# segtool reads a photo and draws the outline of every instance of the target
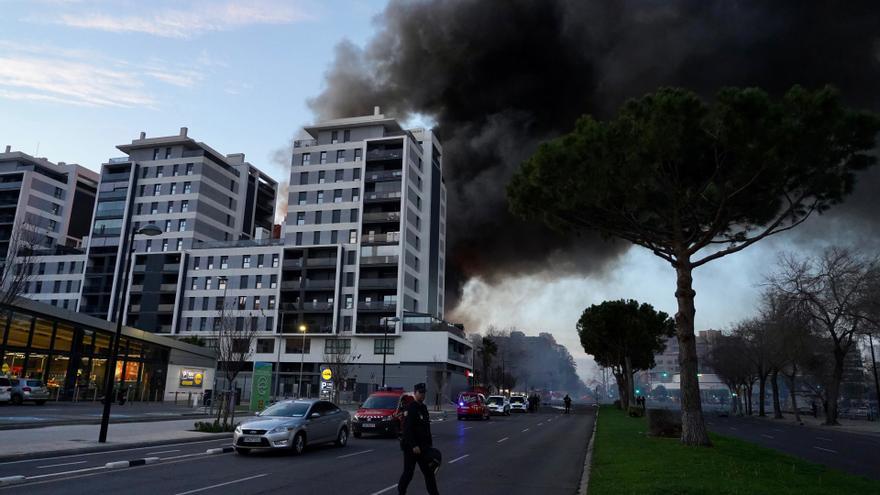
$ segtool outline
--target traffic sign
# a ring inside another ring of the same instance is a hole
[[[332,378],[332,372],[328,367],[321,372],[321,376],[324,381],[330,381]]]
[[[4,374],[8,374],[10,369],[9,365],[7,363],[3,363],[2,368],[2,373]]]

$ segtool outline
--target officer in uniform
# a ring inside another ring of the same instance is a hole
[[[432,445],[429,414],[428,410],[424,403],[426,396],[426,383],[417,383],[414,388],[414,394],[415,400],[410,403],[405,412],[401,443],[404,459],[404,469],[398,484],[398,494],[405,494],[408,486],[413,477],[416,464],[418,465],[424,477],[427,491],[430,495],[439,495],[434,471],[429,464],[429,458],[424,454]]]

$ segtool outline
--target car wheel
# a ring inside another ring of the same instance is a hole
[[[348,429],[344,427],[339,430],[335,444],[338,447],[343,447],[347,444],[348,438]]]
[[[12,404],[17,405],[21,405],[23,401],[21,396],[17,395],[14,395],[11,400]]]
[[[39,406],[45,405],[46,401],[44,400],[37,400],[39,401],[35,401],[35,404]]]
[[[292,448],[295,455],[299,455],[303,453],[305,449],[306,445],[306,440],[304,434],[300,432],[295,435],[293,442]]]
[[[251,450],[246,448],[243,448],[235,447],[235,451],[237,454],[245,456],[250,454]]]
[[[360,438],[362,437],[362,433],[359,431],[356,431],[352,433],[355,438]]]

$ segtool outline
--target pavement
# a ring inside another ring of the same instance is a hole
[[[365,436],[359,439],[351,438],[346,447],[312,446],[300,458],[283,451],[240,456],[220,449],[231,446],[228,438],[144,448],[126,448],[108,452],[62,456],[54,455],[41,458],[0,463],[0,493],[45,494],[88,494],[105,493],[190,495],[197,493],[321,493],[378,495],[394,493],[402,465],[402,458],[397,440],[386,438]],[[595,419],[595,408],[575,408],[575,414],[563,415],[558,410],[547,408],[536,414],[516,414],[509,417],[494,417],[489,421],[459,421],[449,417],[432,422],[434,444],[444,455],[444,464],[438,475],[440,491],[444,493],[472,492],[487,495],[548,494],[576,494],[583,473],[586,450]],[[418,470],[408,493],[425,494],[423,479]],[[4,478],[18,484],[3,485]]]
[[[716,417],[707,413],[706,418],[708,428],[717,433],[745,440],[817,463],[825,465],[850,473],[880,480],[880,435],[869,431],[856,431],[842,427],[819,426],[818,424],[802,425],[793,422],[793,417],[781,420],[753,417]]]
[[[40,406],[30,403],[15,406],[7,403],[0,405],[0,430],[4,430],[78,424],[99,424],[103,406],[100,402],[85,401],[81,402],[50,402]],[[124,405],[113,404],[111,411],[111,422],[158,421],[186,418],[197,418],[206,416],[206,408],[194,408],[181,404],[153,402],[129,402]]]

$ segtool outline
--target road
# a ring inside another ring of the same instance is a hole
[[[880,480],[880,436],[837,430],[833,427],[821,428],[797,425],[790,421],[761,419],[746,417],[717,417],[707,416],[707,426],[711,431],[749,441],[817,463],[829,466],[846,472]]]
[[[396,439],[366,437],[352,440],[342,449],[331,446],[313,447],[300,457],[284,453],[269,453],[244,457],[231,453],[207,455],[206,448],[229,445],[229,440],[173,445],[87,455],[77,455],[0,464],[0,476],[25,475],[29,478],[25,483],[0,488],[0,493],[45,494],[64,493],[68,495],[106,493],[188,495],[198,493],[274,493],[393,494],[402,466],[402,457]],[[450,420],[431,423],[435,446],[444,454],[444,464],[438,476],[440,491],[444,493],[473,492],[483,495],[502,494],[507,495],[540,493],[546,495],[575,493],[579,484],[587,445],[595,417],[594,409],[584,407],[570,416],[548,408],[537,414],[518,414],[507,417],[495,417],[489,421],[462,421]],[[107,469],[102,466],[108,462],[158,456],[158,463],[123,469]],[[425,493],[422,476],[418,470],[408,493]]]

